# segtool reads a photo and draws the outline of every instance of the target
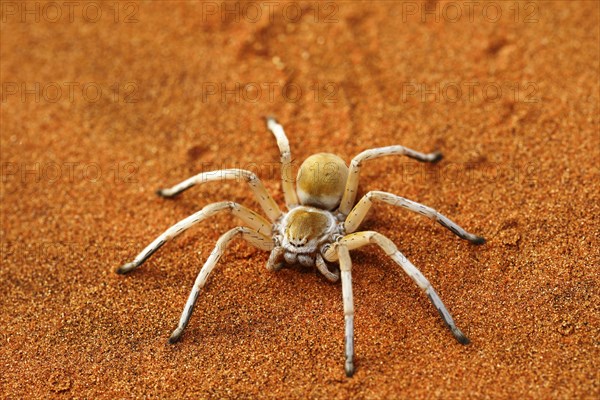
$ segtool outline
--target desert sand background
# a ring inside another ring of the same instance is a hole
[[[592,399],[600,396],[599,267],[600,262],[599,117],[599,5],[596,1],[466,2],[225,2],[168,1],[64,3],[1,1],[1,143],[0,398],[537,398]],[[116,276],[114,269],[134,256],[166,228],[213,201],[233,200],[259,211],[246,185],[235,181],[207,184],[168,201],[153,193],[204,170],[235,167],[254,170],[283,207],[276,144],[262,117],[275,114],[288,133],[296,166],[313,152],[333,152],[348,160],[366,148],[399,144],[422,151],[443,150],[445,159],[436,165],[423,165],[406,158],[389,157],[366,163],[361,176],[361,190],[385,190],[434,207],[470,231],[487,237],[487,244],[475,247],[421,216],[379,204],[363,228],[385,233],[429,279],[472,342],[466,348],[455,341],[424,294],[383,252],[372,246],[353,252],[356,354],[356,375],[349,380],[344,373],[342,287],[313,272],[291,267],[272,274],[264,269],[268,255],[236,240],[216,269],[179,344],[167,344],[196,275],[219,235],[238,223],[228,215],[217,215],[158,251],[143,267],[128,276]]]

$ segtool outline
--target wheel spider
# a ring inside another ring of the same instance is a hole
[[[248,227],[239,226],[222,234],[196,279],[178,324],[169,339],[170,344],[178,341],[188,323],[200,291],[230,241],[239,235],[257,248],[271,252],[266,266],[269,271],[279,270],[284,264],[298,263],[304,266],[315,267],[330,281],[335,282],[341,278],[345,326],[345,373],[350,377],[354,372],[354,312],[351,279],[351,259],[348,251],[373,243],[377,245],[403,269],[427,295],[454,336],[462,344],[468,344],[469,340],[456,326],[452,317],[428,280],[397,248],[391,240],[379,233],[372,231],[356,232],[374,201],[402,207],[435,220],[461,238],[476,244],[484,244],[485,238],[467,232],[448,218],[431,208],[396,195],[380,191],[370,191],[355,204],[360,170],[364,161],[388,155],[404,155],[419,161],[434,163],[443,158],[440,152],[424,154],[398,145],[371,149],[362,152],[353,158],[349,169],[341,158],[331,153],[318,153],[307,158],[300,167],[295,187],[291,179],[285,179],[285,171],[291,171],[291,156],[289,143],[282,126],[269,116],[266,125],[276,138],[280,153],[282,168],[282,184],[287,211],[282,212],[256,175],[248,170],[230,169],[201,173],[170,188],[156,191],[162,197],[173,197],[197,184],[212,181],[242,178],[247,182],[270,221],[242,205],[229,201],[210,204],[169,228],[144,249],[132,262],[123,265],[115,271],[120,274],[128,273],[141,265],[164,244],[199,222],[221,211],[226,211],[240,218]],[[331,263],[338,262],[339,268]]]

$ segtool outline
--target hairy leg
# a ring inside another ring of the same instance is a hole
[[[345,371],[347,376],[350,377],[354,374],[354,312],[351,271],[352,265],[348,248],[343,244],[339,244],[336,249],[340,264],[342,284],[342,292],[344,312],[345,322]]]
[[[171,343],[178,341],[188,323],[199,294],[201,290],[204,286],[209,276],[224,252],[227,246],[236,236],[240,236],[251,244],[260,249],[269,251],[273,249],[273,244],[271,240],[263,235],[248,228],[242,227],[237,227],[222,235],[218,240],[214,249],[204,264],[199,274],[196,279],[181,316],[177,327],[170,336],[169,341]]]
[[[393,194],[380,191],[370,191],[360,200],[348,215],[344,223],[346,232],[351,233],[357,229],[364,219],[374,200],[375,201],[380,201],[394,206],[398,206],[420,214],[436,221],[441,225],[448,229],[461,238],[469,241],[475,244],[481,244],[485,243],[485,238],[466,232],[464,229],[448,218],[434,209],[424,205]]]
[[[155,252],[166,243],[201,221],[221,211],[227,211],[238,217],[260,234],[270,236],[271,229],[271,224],[261,216],[249,209],[234,202],[226,201],[207,205],[199,211],[180,221],[165,231],[136,256],[134,260],[119,267],[116,272],[120,274],[125,274],[139,267]]]
[[[383,249],[386,254],[402,267],[405,272],[427,295],[438,311],[440,315],[455,337],[460,343],[466,345],[471,341],[464,335],[456,325],[452,317],[431,284],[419,270],[401,253],[390,239],[379,233],[372,231],[364,231],[347,235],[334,245],[327,250],[324,255],[325,259],[329,261],[334,261],[339,258],[336,247],[343,245],[352,250],[372,243],[377,245]]]
[[[398,145],[366,150],[360,153],[352,159],[343,197],[340,204],[339,211],[346,215],[350,212],[354,204],[356,198],[359,179],[359,175],[362,163],[365,161],[385,156],[394,155],[404,155],[419,161],[434,163],[442,159],[442,155],[440,152],[426,153],[421,153],[411,149]]]
[[[267,117],[266,120],[268,129],[272,132],[276,139],[280,152],[281,167],[282,183],[282,187],[284,194],[287,207],[290,208],[299,204],[298,198],[294,186],[294,177],[292,173],[291,158],[291,154],[289,142],[282,125],[281,125],[272,117]]]
[[[253,172],[240,169],[227,169],[201,173],[181,182],[170,188],[157,190],[157,194],[163,197],[170,198],[175,196],[197,184],[214,181],[235,180],[242,178],[247,182],[254,194],[256,199],[271,221],[274,221],[281,216],[281,211],[276,203],[266,190],[259,178]]]

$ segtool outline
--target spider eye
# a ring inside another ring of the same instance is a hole
[[[306,238],[302,238],[302,239],[291,237],[293,238],[289,238],[290,245],[291,244],[295,246],[298,247],[305,245],[307,242]]]

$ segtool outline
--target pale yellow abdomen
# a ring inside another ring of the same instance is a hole
[[[348,168],[346,164],[339,156],[329,153],[317,153],[307,158],[302,164],[299,170],[297,180],[297,193],[301,204],[315,207],[327,210],[334,210],[339,204],[343,195],[348,174]]]

